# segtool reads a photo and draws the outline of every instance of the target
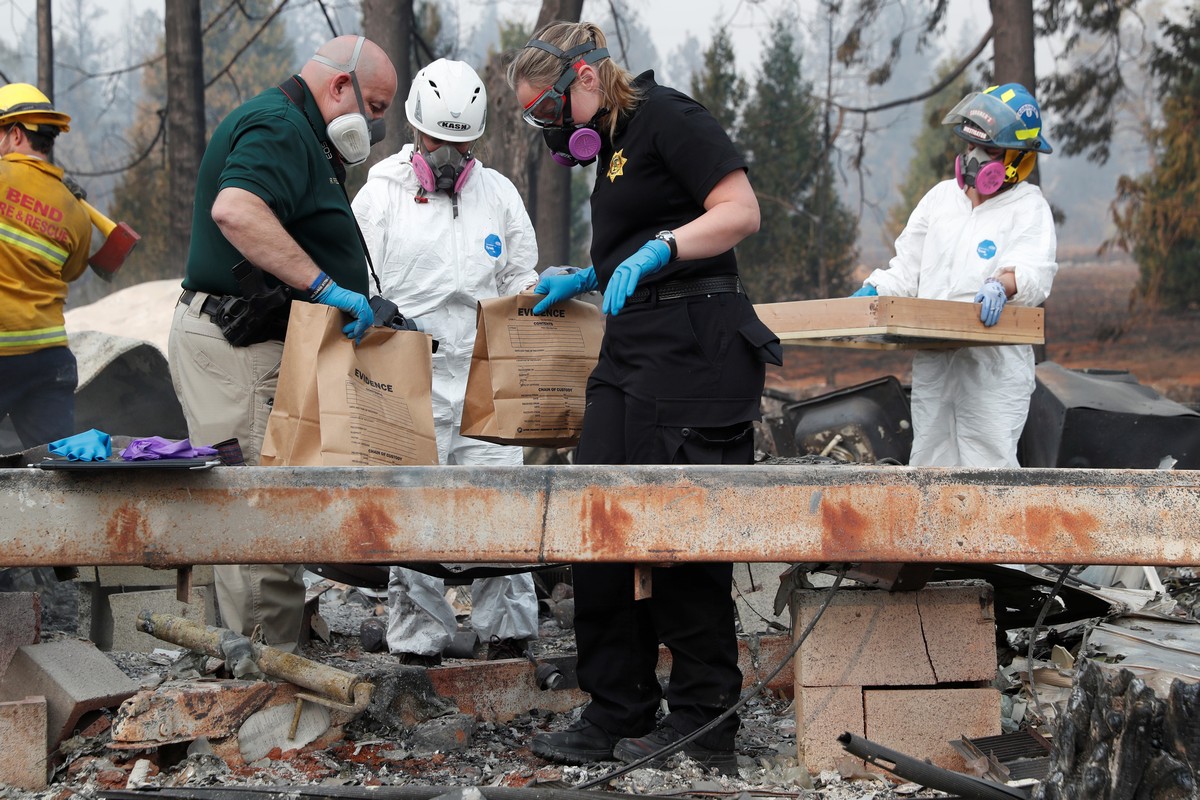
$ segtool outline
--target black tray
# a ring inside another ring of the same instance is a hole
[[[48,458],[31,466],[46,470],[79,471],[141,469],[161,469],[207,470],[221,463],[218,457],[211,457],[150,459],[128,461],[117,459],[102,461],[73,461],[66,459]]]

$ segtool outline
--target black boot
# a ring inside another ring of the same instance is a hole
[[[584,719],[580,719],[563,731],[537,734],[533,737],[531,748],[533,753],[550,760],[573,765],[580,765],[600,761],[614,761],[613,748],[621,738]]]
[[[684,736],[668,724],[662,724],[654,731],[642,737],[621,739],[614,747],[614,758],[627,763],[631,763],[669,748]],[[717,750],[702,746],[692,741],[675,750],[671,754],[679,752],[696,761],[705,767],[726,775],[737,775],[737,756],[733,750]],[[671,756],[667,755],[650,759],[646,766],[658,768],[664,765]]]

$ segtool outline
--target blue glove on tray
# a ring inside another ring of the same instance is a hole
[[[110,435],[95,429],[58,440],[49,444],[48,451],[52,454],[66,457],[69,461],[103,461],[111,456],[111,440]]]
[[[984,325],[990,327],[996,324],[1007,301],[1006,289],[998,278],[988,278],[974,298],[974,302],[981,304],[980,318]]]
[[[617,267],[605,290],[602,306],[602,311],[607,315],[616,316],[623,307],[627,299],[633,294],[641,280],[660,271],[671,259],[671,249],[667,243],[659,239],[651,239]]]
[[[594,291],[599,287],[593,266],[589,266],[585,269],[548,267],[533,290],[537,294],[543,294],[547,296],[533,307],[534,315],[544,314],[555,304],[588,291]],[[550,270],[556,270],[552,275]]]
[[[331,306],[351,315],[354,319],[343,327],[344,334],[358,344],[367,330],[374,323],[374,316],[367,299],[363,294],[342,288],[333,281],[323,270],[309,288],[310,301]]]
[[[864,284],[862,287],[850,295],[850,297],[867,297],[878,296],[878,292],[875,286],[870,284]]]

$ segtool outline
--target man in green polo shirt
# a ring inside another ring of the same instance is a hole
[[[198,175],[191,240],[182,294],[172,324],[168,353],[172,376],[194,444],[208,445],[237,437],[247,464],[257,463],[276,388],[289,298],[334,306],[347,314],[346,335],[358,341],[374,320],[368,304],[368,266],[352,210],[344,189],[345,165],[365,161],[371,145],[383,137],[382,119],[396,92],[397,72],[379,46],[361,36],[342,36],[325,43],[297,74],[232,111],[217,127],[206,150]],[[218,566],[215,571],[217,601],[225,626],[249,635],[258,626],[268,644],[291,651],[297,646],[305,593],[299,565]]]

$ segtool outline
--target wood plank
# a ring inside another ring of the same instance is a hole
[[[977,345],[1044,344],[1044,313],[1042,309],[1009,305],[1005,307],[997,324],[989,329],[979,321],[979,306],[973,303],[898,297],[861,297],[824,299],[755,305],[758,316],[784,343],[871,349],[942,349]]]

